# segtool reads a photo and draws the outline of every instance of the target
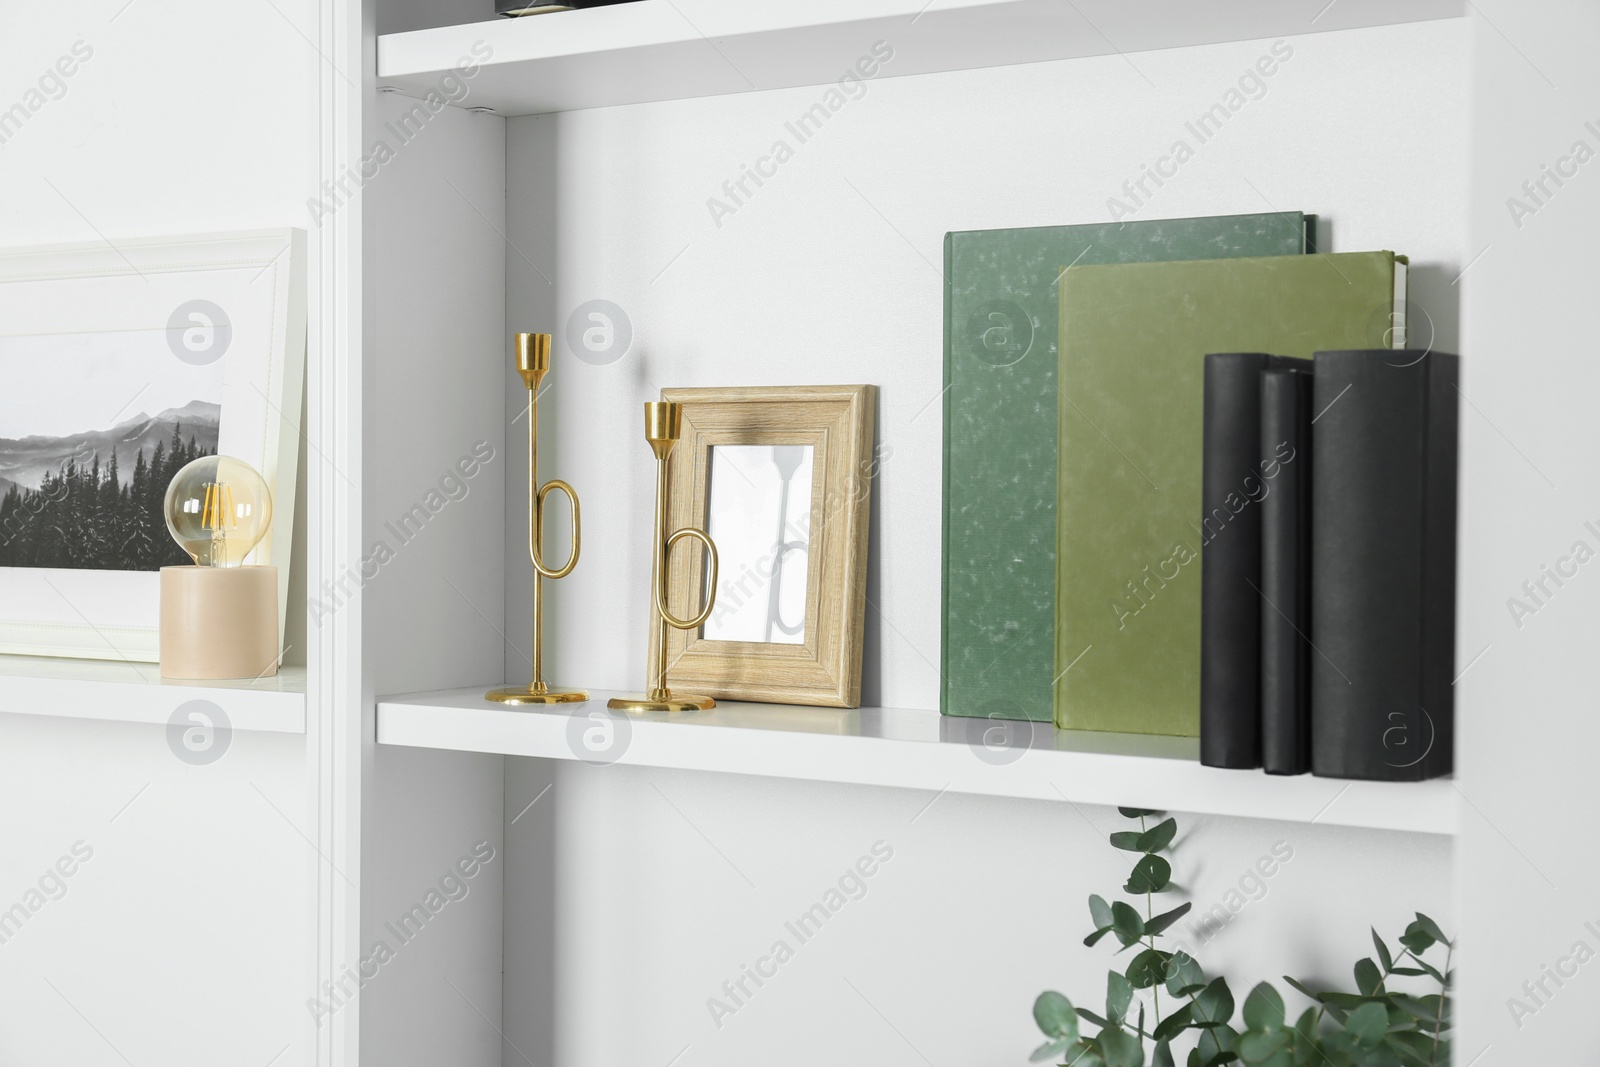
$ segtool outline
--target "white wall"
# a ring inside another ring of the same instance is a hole
[[[1600,435],[1594,414],[1600,395],[1592,309],[1600,278],[1590,237],[1600,225],[1600,164],[1589,162],[1559,188],[1547,178],[1535,201],[1521,187],[1569,155],[1578,140],[1600,151],[1600,136],[1584,123],[1600,121],[1600,73],[1592,62],[1600,15],[1592,4],[1540,0],[1478,3],[1473,49],[1475,134],[1469,247],[1480,257],[1463,280],[1470,302],[1464,328],[1472,354],[1463,367],[1463,513],[1458,651],[1464,664],[1481,655],[1459,682],[1458,783],[1465,799],[1458,871],[1463,924],[1469,932],[1461,986],[1462,1061],[1489,1067],[1592,1062],[1593,1020],[1600,997],[1600,965],[1588,962],[1571,977],[1576,943],[1600,952],[1600,907],[1594,890],[1600,871],[1590,829],[1600,799],[1592,763],[1600,741],[1594,705],[1600,673],[1594,650],[1600,625],[1600,591],[1588,565],[1559,587],[1543,576],[1581,540],[1600,549],[1588,522],[1600,523],[1600,476],[1594,462]],[[1545,578],[1545,591],[1530,599],[1522,583]],[[1536,212],[1513,218],[1511,197]],[[1535,613],[1513,618],[1512,597]],[[1545,967],[1564,969],[1569,977],[1547,978]]]
[[[210,767],[187,766],[168,749],[164,728],[6,715],[0,723],[0,907],[10,907],[79,838],[96,850],[59,902],[51,903],[0,950],[0,1060],[8,1062],[211,1064],[220,1060],[297,1065],[302,1059],[309,919],[301,907],[312,850],[303,836],[304,744],[295,737],[236,734],[228,754]],[[28,102],[30,116],[0,147],[0,244],[19,245],[307,224],[309,80],[318,58],[301,35],[312,5],[306,0],[223,6],[192,0],[92,0],[86,4],[0,5],[0,111]],[[27,93],[80,40],[92,53],[58,89],[52,81],[35,112]]]
[[[366,613],[375,685],[384,694],[499,681],[501,640],[482,631],[484,618],[503,618],[506,598],[497,561],[504,556],[505,455],[500,393],[510,352],[501,332],[505,295],[502,229],[505,201],[503,120],[447,107],[424,122],[413,116],[406,144],[394,132],[418,101],[386,93],[377,99],[377,133],[396,153],[363,190],[362,210],[375,253],[375,363],[367,409],[375,457],[367,470],[369,556],[382,544],[390,555],[363,591],[360,609]],[[386,1067],[448,1063],[461,1066],[500,1064],[502,827],[500,757],[374,746],[366,769],[368,789],[363,821],[361,956],[378,960],[380,944],[394,953],[361,994],[361,1060]],[[433,889],[445,902],[416,937],[391,927]],[[481,844],[493,852],[472,877],[440,883]]]
[[[10,108],[80,39],[94,53],[66,83],[65,95],[47,101],[0,150],[0,236],[10,245],[310,224],[304,203],[308,186],[307,77],[318,58],[301,35],[311,6],[308,0],[284,0],[224,9],[198,0],[95,0],[71,6],[9,4],[0,10],[0,108]]]
[[[301,895],[309,848],[300,833],[302,741],[289,735],[236,733],[223,758],[209,766],[191,766],[175,757],[160,726],[0,714],[0,912],[22,902],[35,912],[0,948],[0,1063],[144,1063],[204,1065],[219,1059],[300,1064],[307,916]],[[80,840],[93,855],[58,887],[46,884],[44,906],[26,895]]]
[[[664,386],[874,382],[880,386],[879,439],[895,450],[875,488],[865,702],[891,706],[936,707],[939,624],[942,236],[947,230],[1105,220],[1107,199],[1158,157],[1270,47],[1269,41],[873,82],[719,228],[705,202],[771,146],[822,91],[801,89],[518,119],[508,122],[508,329],[563,330],[574,307],[600,297],[624,307],[634,326],[633,350],[611,366],[587,365],[558,340],[541,472],[576,485],[584,501],[584,559],[570,579],[553,584],[547,644],[556,681],[599,688],[635,688],[643,682],[652,472],[638,407]],[[548,796],[508,830],[506,1012],[508,1038],[538,1063],[666,1062],[690,1045],[684,1063],[942,1062],[1020,1063],[1035,1040],[1027,1009],[1040,988],[1100,997],[1105,958],[1081,948],[1087,893],[1113,889],[1121,867],[1100,838],[1116,819],[1107,811],[947,796],[913,823],[925,794],[632,769],[506,763],[507,822],[550,781]],[[1294,56],[1136,218],[1301,208],[1324,217],[1333,252],[1388,247],[1412,256],[1415,304],[1435,326],[1438,348],[1458,346],[1455,276],[1465,264],[1467,27],[1433,23],[1293,39]],[[1208,906],[1279,838],[1293,843],[1297,857],[1203,958],[1244,984],[1287,971],[1342,982],[1374,923],[1393,935],[1416,908],[1453,927],[1449,843],[1433,838],[1207,819],[1185,846],[1179,875]],[[879,837],[897,849],[879,882],[745,1010],[717,1030],[704,1002]],[[507,509],[507,672],[517,678],[528,627],[520,513]],[[509,439],[508,498],[526,490]],[[507,388],[507,420],[522,398]],[[538,956],[553,942],[554,970]]]

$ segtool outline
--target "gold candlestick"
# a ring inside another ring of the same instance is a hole
[[[515,348],[517,368],[529,393],[528,418],[529,553],[534,569],[533,596],[532,680],[528,686],[493,690],[485,695],[487,700],[512,705],[554,704],[587,701],[588,692],[576,690],[551,690],[544,679],[542,649],[543,611],[542,581],[546,578],[558,580],[567,576],[577,564],[581,546],[581,523],[579,498],[569,483],[555,478],[540,486],[537,472],[538,390],[543,377],[549,372],[551,336],[547,334],[518,333]],[[568,497],[571,510],[571,547],[569,560],[560,568],[553,569],[545,565],[542,552],[543,520],[546,497],[553,491],[559,491]]]
[[[644,405],[646,435],[658,463],[652,572],[652,591],[656,669],[653,685],[645,696],[613,698],[608,703],[609,708],[628,711],[673,711],[706,710],[716,706],[711,697],[671,693],[667,685],[667,625],[682,630],[696,629],[706,621],[714,608],[718,573],[717,549],[711,538],[698,528],[686,527],[668,533],[669,484],[668,459],[681,434],[682,404],[669,402],[648,402]],[[709,555],[709,591],[702,611],[692,619],[682,620],[672,614],[668,606],[668,574],[671,547],[684,538],[699,540]]]

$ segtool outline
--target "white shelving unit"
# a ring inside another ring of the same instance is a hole
[[[477,23],[385,35],[379,38],[379,84],[422,97],[462,62],[483,61],[470,83],[470,106],[486,106],[503,115],[523,115],[836,82],[878,40],[894,48],[893,77],[1461,17],[1466,0],[1233,0],[1227,3],[1160,0],[837,0],[809,3],[753,3],[746,0],[644,0],[640,2],[540,17]]]
[[[306,669],[298,667],[285,668],[273,677],[254,680],[199,682],[162,679],[155,663],[0,656],[0,714],[22,714],[119,722],[166,724],[181,705],[192,700],[207,700],[224,710],[233,730],[304,734],[306,730]]]
[[[448,936],[448,959],[415,957],[413,978],[367,989],[361,1008],[362,1054],[397,1064],[490,1038],[480,1063],[505,1055],[500,1036],[538,1062],[610,1061],[655,1051],[589,1035],[594,985],[550,951],[542,928],[582,929],[608,884],[714,878],[693,852],[657,853],[649,813],[694,797],[683,813],[735,859],[780,866],[765,803],[799,793],[817,799],[814,835],[836,845],[848,826],[889,824],[945,792],[978,799],[915,827],[924,861],[944,876],[897,900],[898,924],[925,924],[952,900],[945,888],[970,854],[1020,878],[1054,876],[1018,860],[1028,824],[1084,826],[1068,806],[1143,806],[1203,816],[1219,849],[1288,827],[1309,881],[1358,855],[1413,868],[1432,893],[1459,823],[1473,819],[1453,780],[1378,784],[1203,768],[1193,739],[1088,734],[882,707],[845,710],[725,702],[708,714],[629,716],[615,772],[583,744],[610,692],[575,708],[509,709],[484,702],[485,689],[526,675],[521,393],[506,364],[509,331],[563,331],[576,306],[601,298],[622,306],[636,331],[627,362],[586,366],[558,339],[557,394],[545,430],[548,468],[584,493],[584,563],[551,594],[545,654],[559,677],[618,687],[635,674],[643,629],[639,487],[648,476],[635,405],[662,385],[791,380],[874,380],[884,387],[879,424],[896,457],[875,491],[873,701],[927,706],[937,657],[938,477],[939,240],[946,229],[1066,223],[1104,216],[1106,197],[1231,89],[1277,38],[1294,38],[1295,59],[1150,210],[1149,218],[1297,207],[1326,214],[1340,248],[1404,246],[1425,265],[1417,291],[1449,331],[1460,316],[1455,279],[1471,254],[1446,195],[1421,204],[1390,187],[1421,188],[1415,157],[1451,164],[1464,141],[1466,73],[1453,81],[1465,0],[642,0],[606,8],[379,35],[363,89],[383,89],[346,148],[353,168],[380,139],[396,154],[337,221],[360,219],[366,318],[359,420],[340,431],[362,441],[359,523],[369,533],[405,513],[481,438],[503,464],[401,546],[323,652],[323,667],[361,663],[361,737],[312,722],[335,800],[316,840],[333,855],[359,832],[360,891],[324,877],[330,908],[342,916],[320,978],[336,979],[372,916],[400,914],[466,842],[488,841],[504,852],[503,899]],[[707,197],[881,42],[894,50],[871,91],[733,221],[707,216]],[[445,978],[507,1012],[484,1034],[483,1015],[440,1013],[435,997]],[[1027,968],[1032,942],[1005,938],[967,952],[986,969]],[[706,920],[693,906],[666,917],[662,900],[630,907],[631,922],[650,932]],[[569,939],[597,973],[655,964]],[[984,746],[988,730],[1028,734],[1026,747]],[[455,104],[421,120],[416,110],[435,91]],[[1197,894],[1221,894],[1221,854]],[[592,838],[580,830],[626,809],[628,816]],[[709,961],[673,953],[675,976]],[[793,371],[798,336],[815,362]],[[1329,923],[1357,904],[1325,901]],[[718,920],[761,931],[761,915]],[[670,1003],[652,987],[649,1011]]]
[[[1198,813],[1451,835],[1457,827],[1456,793],[1448,778],[1418,783],[1352,782],[1306,776],[1276,777],[1253,771],[1229,771],[1200,766],[1196,739],[1062,731],[1045,724],[948,717],[929,710],[866,708],[853,710],[727,702],[708,712],[630,715],[625,726],[602,710],[612,693],[593,692],[589,704],[553,709],[508,709],[484,701],[485,687],[383,699],[378,708],[379,744],[567,760],[594,760],[581,738],[591,728],[618,739],[606,743],[622,764],[1075,803],[1148,807]]]
[[[611,455],[605,415],[663,384],[729,384],[732,368],[782,366],[798,350],[844,361],[836,381],[888,375],[909,348],[937,359],[937,237],[944,229],[1084,221],[1232,86],[1258,53],[1252,43],[1212,63],[1207,46],[1293,37],[1303,56],[1150,206],[1147,218],[1282,208],[1326,211],[1338,249],[1396,239],[1428,245],[1413,281],[1454,342],[1470,322],[1477,414],[1465,416],[1462,637],[1496,617],[1557,524],[1588,485],[1581,296],[1593,273],[1574,238],[1595,207],[1580,181],[1523,231],[1502,203],[1580,132],[1568,103],[1595,100],[1579,5],[1452,0],[648,0],[593,10],[377,35],[374,3],[315,0],[301,9],[194,21],[135,6],[101,45],[89,76],[18,141],[21,181],[67,166],[29,149],[50,140],[93,164],[122,150],[94,124],[120,98],[144,146],[183,142],[151,49],[192,57],[189,82],[232,170],[300,99],[309,167],[269,139],[293,186],[284,218],[310,231],[306,588],[335,602],[306,635],[312,666],[258,682],[166,683],[152,664],[0,658],[0,714],[46,743],[79,720],[164,725],[187,699],[218,703],[236,730],[263,731],[261,790],[242,785],[239,759],[201,769],[171,760],[150,730],[135,731],[179,797],[242,797],[268,832],[305,846],[303,892],[284,891],[258,941],[300,939],[304,966],[292,981],[270,973],[233,1000],[302,1028],[262,1039],[259,1060],[327,1066],[454,1062],[573,1062],[729,1062],[827,1030],[857,1058],[909,1057],[908,1042],[974,1062],[999,1056],[992,1020],[1026,1034],[1026,1002],[1034,972],[1052,917],[1014,895],[959,896],[989,884],[969,851],[1007,875],[1030,846],[1008,822],[1077,824],[1066,804],[1147,806],[1211,816],[1207,846],[1244,859],[1204,871],[1216,901],[1274,820],[1293,824],[1300,858],[1229,952],[1248,958],[1280,915],[1296,946],[1332,936],[1362,903],[1339,895],[1417,857],[1404,890],[1444,893],[1449,851],[1476,951],[1463,974],[1463,1050],[1493,1046],[1516,1062],[1561,1062],[1553,1015],[1511,1034],[1500,978],[1530,967],[1525,929],[1503,934],[1495,920],[1528,899],[1539,944],[1568,944],[1585,865],[1539,810],[1581,804],[1591,662],[1553,617],[1503,643],[1461,680],[1459,777],[1409,785],[1268,776],[1200,767],[1193,740],[1035,730],[1026,750],[983,751],[979,722],[890,707],[839,710],[728,703],[703,715],[632,717],[620,765],[686,771],[660,795],[640,779],[585,766],[572,738],[605,703],[546,711],[487,706],[481,691],[523,671],[518,386],[504,363],[510,329],[562,329],[577,302],[601,297],[627,306],[648,345],[589,408],[570,362],[560,368],[550,469],[585,492],[586,574],[606,576],[551,614],[557,666],[625,646],[636,671],[643,613],[627,600],[645,518],[604,508],[648,475],[633,408],[626,450]],[[171,930],[208,933],[204,895],[235,901],[209,840],[174,806],[164,849],[144,849],[153,896],[101,911],[88,886],[27,935],[55,973],[60,931],[128,946],[119,971],[94,952],[110,1016],[71,985],[38,994],[66,1022],[126,1048],[144,1005],[117,994],[159,952],[192,974],[227,965],[179,948]],[[1057,804],[976,804],[900,831],[905,858],[852,935],[817,949],[714,1047],[698,1002],[674,1014],[669,993],[710,993],[817,889],[854,838],[944,792]],[[936,488],[911,445],[938,417],[902,378],[880,412],[903,446],[875,504],[874,604],[937,649],[928,602],[905,593],[937,578]],[[881,40],[895,49],[873,94],[725,228],[706,216],[706,200],[815,96],[763,99],[758,91],[834,84]],[[311,1019],[305,996],[350,979],[383,921],[404,914],[480,839],[495,845],[497,864],[404,959],[331,1017]],[[149,188],[167,172],[134,155],[101,186],[62,187],[113,238],[175,216]],[[481,437],[497,449],[496,466],[368,581],[373,534],[418,504]],[[891,702],[935,660],[886,624],[868,662]],[[881,787],[850,792],[821,787],[799,843],[760,824],[786,780]],[[233,93],[205,40],[248,39],[264,25],[293,50],[254,49],[234,65],[261,93]],[[467,61],[466,97],[397,138],[391,127]],[[203,853],[181,924],[159,924],[180,843]],[[178,205],[202,229],[266,202],[254,179],[230,200]],[[1033,865],[1039,901],[1075,898],[1086,874]],[[460,0],[408,0],[387,10],[438,23],[461,14]],[[1508,729],[1506,707],[1538,707],[1539,729]],[[753,893],[714,850],[722,842],[762,885]],[[850,953],[877,933],[886,971]],[[398,152],[373,178],[368,162],[379,139]],[[627,677],[609,660],[593,675],[615,686]],[[591,109],[673,102],[620,115]],[[153,930],[152,951],[121,935]]]

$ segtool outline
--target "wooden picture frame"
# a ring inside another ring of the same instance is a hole
[[[871,485],[876,469],[873,447],[876,390],[872,385],[664,389],[661,399],[683,404],[682,436],[670,459],[671,498],[670,529],[692,526],[710,531],[712,449],[728,445],[809,445],[812,470],[803,639],[794,644],[705,638],[705,629],[668,631],[668,682],[671,687],[725,699],[852,708],[860,706],[862,658]],[[692,542],[674,548],[669,595],[673,610],[691,618],[703,600],[706,578],[706,555]],[[719,581],[719,597],[742,577],[728,571],[726,560]]]

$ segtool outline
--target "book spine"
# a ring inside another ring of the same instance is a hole
[[[1457,356],[1416,350],[1317,352],[1313,403],[1312,504],[1315,521],[1312,538],[1312,770],[1319,776],[1397,781],[1418,780],[1450,772],[1453,735],[1452,673],[1454,624]]]
[[[941,596],[940,711],[944,716],[953,714],[951,693],[953,670],[951,651],[951,608],[953,591],[950,571],[952,558],[950,502],[953,498],[951,479],[951,395],[954,385],[953,351],[954,337],[952,322],[953,294],[951,284],[953,273],[953,234],[947,233],[944,240],[943,331],[943,372],[942,415],[944,431],[941,435],[942,457],[941,486],[943,506],[941,510]]]
[[[1306,640],[1310,629],[1310,430],[1313,374],[1297,370],[1268,368],[1262,375],[1260,454],[1270,489],[1262,501],[1261,593],[1261,719],[1263,768],[1269,774],[1298,775],[1310,770],[1310,647]]]
[[[1205,355],[1203,380],[1201,571],[1200,751],[1202,765],[1243,769],[1261,767],[1259,575],[1261,532],[1257,465],[1260,434],[1261,375],[1269,357],[1258,353],[1217,353]]]
[[[1427,490],[1424,530],[1422,704],[1427,716],[1417,727],[1429,746],[1418,764],[1419,778],[1439,777],[1453,772],[1457,559],[1457,533],[1459,462],[1460,361],[1456,356],[1436,354],[1428,355]]]

